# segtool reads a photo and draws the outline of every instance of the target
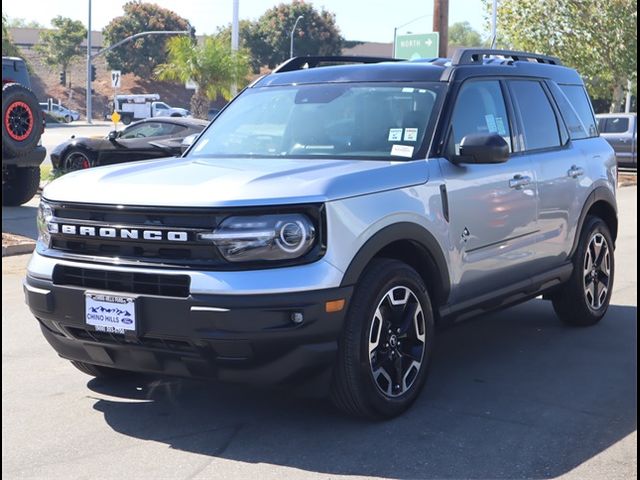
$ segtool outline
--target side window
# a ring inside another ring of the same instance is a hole
[[[600,129],[601,133],[605,133],[616,134],[625,133],[629,131],[629,119],[624,117],[605,117],[603,122],[600,123]]]
[[[559,127],[554,110],[540,82],[536,81],[511,81],[509,84],[517,111],[521,120],[525,150],[536,150],[557,147],[561,146],[561,141]]]
[[[588,132],[588,127],[585,125],[572,104],[561,89],[553,82],[546,82],[551,91],[569,131],[570,137],[573,140],[578,140],[588,138],[591,136]]]
[[[598,135],[598,131],[591,103],[584,87],[579,85],[560,85],[560,88],[571,103],[586,128],[589,137],[594,137]]]
[[[503,137],[507,142],[512,150],[511,132],[504,98],[499,81],[494,80],[490,81],[470,81],[463,84],[456,100],[452,118],[449,154],[459,155],[461,140],[468,134],[484,134],[495,133]]]

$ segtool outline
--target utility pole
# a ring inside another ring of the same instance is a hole
[[[449,0],[434,0],[433,31],[435,32],[439,32],[439,57],[444,58],[448,57],[448,33],[449,11]]]
[[[91,19],[92,13],[91,15],[92,0],[88,0],[88,21],[87,44],[87,60],[86,83],[86,107],[87,123],[92,125],[92,92],[91,94],[92,84],[91,78],[92,70],[92,45],[91,38],[92,32]]]
[[[495,49],[497,42],[497,14],[498,0],[493,0],[492,8],[491,27],[491,49]]]
[[[239,0],[233,0],[233,13],[232,20],[231,43],[231,48],[233,52],[238,51],[239,47]],[[232,97],[236,95],[238,90],[236,82],[231,87],[231,91]]]

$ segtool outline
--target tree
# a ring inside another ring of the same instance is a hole
[[[19,52],[17,48],[13,43],[10,35],[8,29],[8,21],[6,16],[3,12],[2,17],[2,56],[19,56]]]
[[[189,22],[172,11],[151,3],[145,3],[135,0],[127,3],[123,7],[124,15],[113,19],[103,30],[105,41],[109,44],[113,44],[129,36],[146,31],[187,31],[190,27]],[[143,37],[127,43],[105,54],[110,68],[121,70],[125,74],[130,72],[142,77],[147,77],[152,74],[156,66],[166,61],[167,57],[166,42],[168,37],[160,35]]]
[[[449,44],[451,45],[463,47],[477,47],[482,46],[483,42],[481,36],[471,25],[467,20],[463,22],[457,22],[449,27]]]
[[[519,49],[555,55],[561,58],[564,63],[579,70],[588,84],[591,93],[611,101],[611,111],[619,110],[629,81],[637,85],[637,0],[547,0],[543,2],[536,0],[501,0],[498,13],[498,43]],[[488,9],[491,2],[485,0]]]
[[[257,21],[244,40],[251,53],[258,61],[260,65],[266,65],[271,69],[290,57],[290,33],[297,18],[302,15],[304,18],[299,22],[294,35],[294,55],[298,56],[307,55],[340,55],[344,41],[336,24],[335,15],[323,9],[319,11],[315,9],[311,3],[304,3],[300,1],[294,1],[290,4],[281,4],[266,11]]]
[[[167,62],[156,67],[156,74],[159,79],[184,83],[190,80],[198,86],[191,100],[191,109],[195,117],[207,119],[209,101],[221,96],[228,100],[231,96],[231,87],[234,83],[241,87],[246,84],[249,71],[249,61],[247,52],[241,50],[237,52],[232,52],[230,44],[220,37],[206,36],[200,44],[195,44],[187,37],[173,37],[167,43]]]
[[[29,21],[24,18],[17,17],[19,18],[8,18],[8,28],[33,28],[42,29],[47,28],[38,22],[33,20]]]
[[[36,45],[36,49],[42,56],[43,62],[51,67],[59,67],[65,75],[70,65],[74,58],[84,53],[79,47],[87,35],[87,31],[82,22],[59,16],[57,16],[50,21],[55,30],[44,31],[40,34],[40,43]]]

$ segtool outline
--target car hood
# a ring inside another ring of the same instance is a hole
[[[49,184],[43,192],[43,197],[51,201],[125,205],[202,207],[211,206],[250,206],[323,202],[420,184],[428,181],[428,161],[406,161],[324,160],[259,158],[251,159],[225,158],[205,159],[171,158],[128,163],[90,169],[67,174]]]

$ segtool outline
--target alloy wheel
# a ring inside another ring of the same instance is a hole
[[[609,246],[605,236],[597,232],[591,237],[585,256],[583,273],[585,297],[590,308],[596,311],[603,307],[609,291],[611,272],[611,256]]]
[[[374,382],[381,393],[388,397],[399,397],[411,389],[419,375],[425,355],[426,343],[426,331],[424,313],[419,300],[412,290],[404,286],[399,286],[391,289],[385,294],[377,307],[373,317],[369,331],[368,343],[369,363]]]

